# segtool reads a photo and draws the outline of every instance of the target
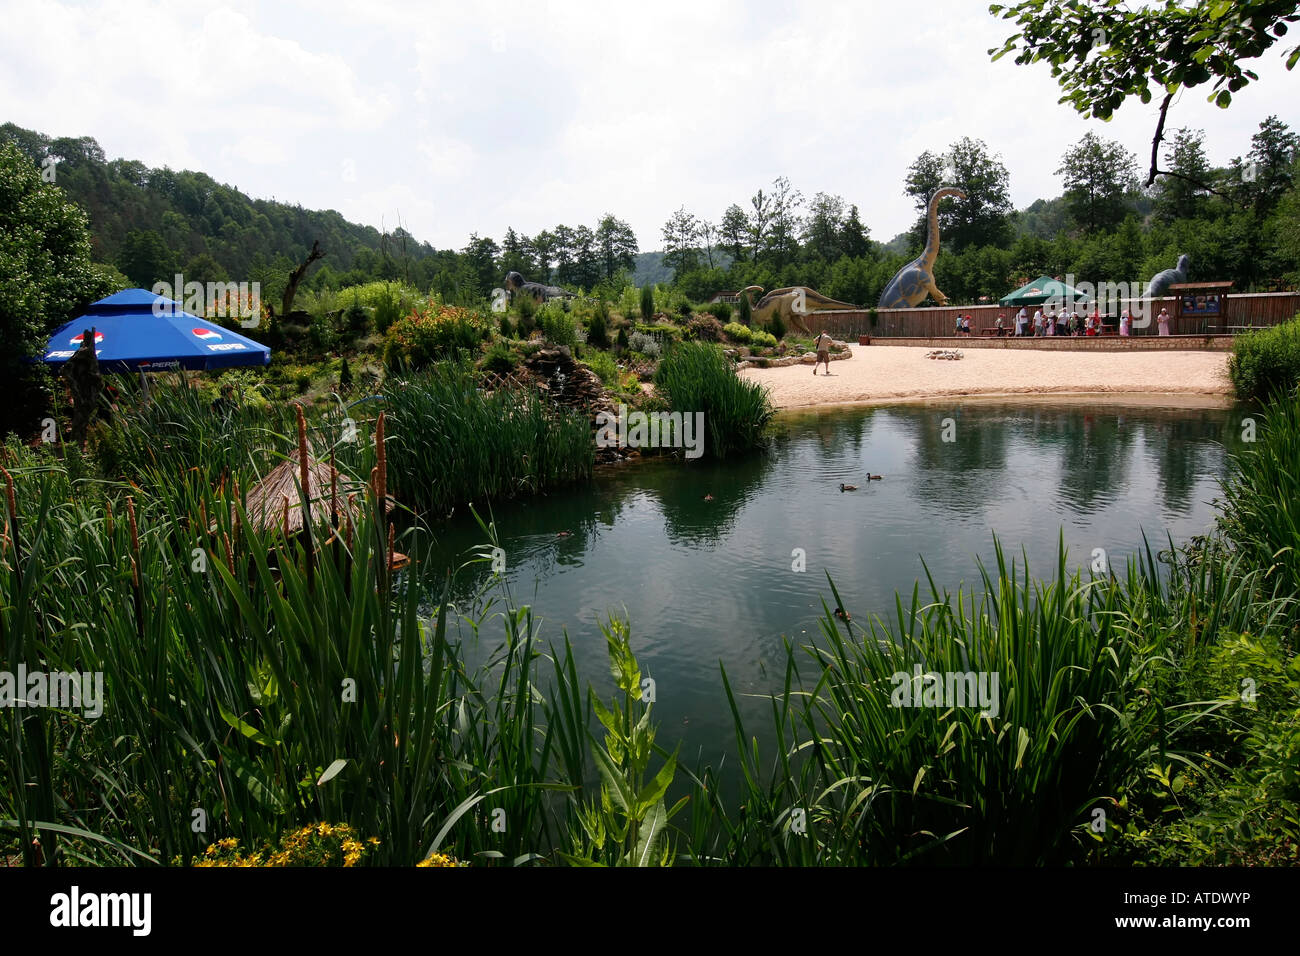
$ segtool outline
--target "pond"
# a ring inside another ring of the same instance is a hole
[[[908,601],[918,578],[927,597],[922,557],[940,589],[978,582],[977,558],[993,567],[995,531],[1007,556],[1042,578],[1052,573],[1061,535],[1073,568],[1088,568],[1101,550],[1118,575],[1147,535],[1154,552],[1209,531],[1229,455],[1240,446],[1243,413],[1207,402],[1205,407],[1169,407],[1128,397],[1122,405],[1098,395],[1053,399],[954,399],[909,405],[833,408],[780,415],[771,454],[726,462],[649,461],[606,469],[587,487],[496,505],[492,510],[503,548],[511,597],[543,619],[542,642],[572,639],[583,678],[607,700],[613,694],[599,622],[612,612],[631,619],[632,643],[645,675],[654,678],[659,741],[670,748],[680,739],[686,761],[733,762],[734,735],[718,667],[723,664],[735,691],[749,696],[741,709],[749,731],[762,737],[769,706],[760,696],[780,691],[786,637],[803,645],[818,639],[823,606],[836,607],[826,577],[832,578],[855,621],[892,616],[896,590]],[[486,538],[468,513],[458,514],[435,530],[435,564],[454,565]],[[457,579],[461,596],[488,575],[480,564]],[[497,621],[484,631],[494,646],[505,630]],[[435,599],[442,573],[435,569],[428,580]]]

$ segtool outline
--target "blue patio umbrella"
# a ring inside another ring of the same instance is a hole
[[[268,347],[210,321],[184,311],[180,303],[141,289],[128,289],[92,303],[86,313],[61,326],[49,339],[43,360],[50,365],[60,365],[72,357],[81,344],[85,330],[94,328],[96,352],[101,370],[105,372],[138,372],[181,369],[202,370],[269,364],[271,351]]]

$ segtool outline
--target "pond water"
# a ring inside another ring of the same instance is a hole
[[[654,678],[659,741],[670,748],[681,740],[683,758],[733,762],[734,736],[718,667],[723,664],[735,691],[749,696],[741,710],[751,734],[761,734],[770,706],[758,696],[780,691],[785,637],[806,644],[819,638],[818,618],[835,603],[826,580],[830,574],[855,621],[893,614],[895,590],[907,600],[926,563],[940,588],[978,582],[977,557],[994,566],[993,532],[1019,567],[1023,548],[1032,574],[1049,576],[1063,535],[1072,568],[1086,567],[1100,547],[1118,574],[1147,534],[1154,552],[1210,530],[1220,481],[1240,440],[1242,414],[1230,408],[1119,404],[1098,397],[1072,396],[1054,401],[963,398],[910,405],[836,408],[780,415],[771,454],[722,463],[661,460],[616,466],[581,488],[493,506],[512,598],[543,619],[542,638],[560,644],[566,630],[578,654],[579,672],[607,701],[613,693],[599,622],[611,613],[628,616],[642,673]],[[458,514],[435,530],[434,563],[454,565],[486,538],[468,513]],[[459,575],[457,591],[463,596],[488,575],[484,565]],[[484,631],[492,645],[500,643],[504,628],[496,621]],[[798,548],[805,556],[804,571],[795,571]]]

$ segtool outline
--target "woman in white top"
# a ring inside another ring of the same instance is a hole
[[[1157,318],[1158,324],[1158,335],[1162,336],[1166,336],[1170,335],[1170,317],[1165,309],[1162,308]]]
[[[1124,308],[1120,322],[1119,334],[1122,336],[1129,336],[1131,333],[1131,324],[1132,320],[1128,309]]]
[[[1046,335],[1051,336],[1055,335],[1057,316],[1054,308],[1049,314],[1045,321],[1045,327],[1044,331]]]
[[[1026,308],[1023,305],[1016,318],[1016,336],[1024,336],[1026,333],[1026,329],[1029,320]]]
[[[1042,310],[1038,309],[1035,313],[1033,320],[1034,335],[1038,336],[1043,334],[1043,324],[1044,318]]]

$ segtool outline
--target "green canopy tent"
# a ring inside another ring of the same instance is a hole
[[[1035,306],[1050,301],[1060,304],[1090,301],[1092,297],[1085,293],[1081,293],[1062,281],[1043,275],[999,300],[1000,305],[1008,307]]]

